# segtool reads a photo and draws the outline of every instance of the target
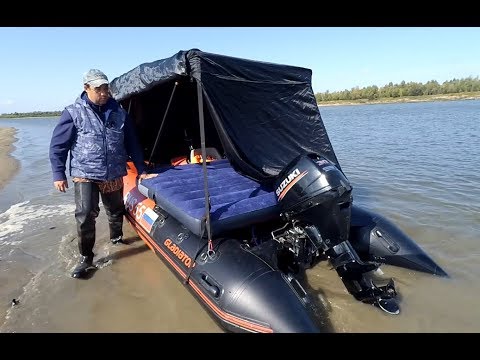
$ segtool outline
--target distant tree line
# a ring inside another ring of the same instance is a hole
[[[379,87],[374,85],[363,88],[356,87],[349,90],[335,92],[315,93],[316,102],[328,101],[349,100],[358,100],[362,99],[373,100],[404,97],[420,96],[435,95],[450,94],[480,91],[480,80],[478,76],[474,78],[470,77],[446,81],[440,84],[435,80],[428,81],[426,84],[415,82],[407,82],[403,81],[399,84],[394,84],[391,82],[383,87]]]
[[[367,100],[392,99],[404,97],[409,97],[435,95],[452,94],[474,92],[480,91],[480,80],[478,76],[476,77],[470,77],[446,81],[440,84],[435,80],[431,80],[424,84],[416,82],[407,82],[403,81],[399,84],[394,84],[391,82],[383,87],[379,87],[375,85],[363,88],[355,87],[350,90],[346,90],[335,92],[316,93],[315,97],[318,103],[326,101],[359,100]],[[33,112],[1,114],[0,118],[40,117],[55,117],[61,115],[61,111],[48,111],[44,112],[38,111]]]
[[[11,118],[30,117],[52,117],[59,116],[61,115],[61,111],[48,111],[44,112],[38,111],[33,112],[22,113],[14,112],[16,113],[5,114],[5,113],[0,115],[0,118]]]

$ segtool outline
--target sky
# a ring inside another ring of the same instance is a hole
[[[74,102],[83,89],[83,74],[91,68],[101,69],[112,80],[141,64],[169,57],[181,50],[196,48],[206,52],[256,60],[303,67],[312,69],[312,85],[314,93],[342,91],[374,85],[381,87],[389,83],[437,81],[441,84],[445,81],[480,76],[480,27],[127,27],[0,27],[0,114],[18,112],[57,111]]]

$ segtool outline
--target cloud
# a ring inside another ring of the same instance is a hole
[[[10,99],[1,99],[0,101],[0,105],[10,105],[14,104],[14,101]]]

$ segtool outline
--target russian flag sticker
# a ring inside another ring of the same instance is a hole
[[[158,214],[155,213],[152,209],[148,208],[146,208],[146,209],[142,216],[140,223],[145,229],[146,230],[150,233],[152,226],[157,218],[158,218]]]

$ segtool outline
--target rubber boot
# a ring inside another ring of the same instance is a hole
[[[82,256],[79,263],[78,264],[73,271],[71,275],[74,278],[84,278],[87,274],[89,269],[95,268],[95,266],[93,266],[93,256]]]
[[[123,219],[125,212],[125,206],[123,200],[123,190],[121,189],[108,193],[101,193],[102,201],[105,208],[109,223],[110,236],[110,240],[112,244],[126,244],[123,240]]]
[[[118,237],[110,239],[111,243],[115,245],[118,244],[128,244],[123,240],[122,236],[118,236]]]

